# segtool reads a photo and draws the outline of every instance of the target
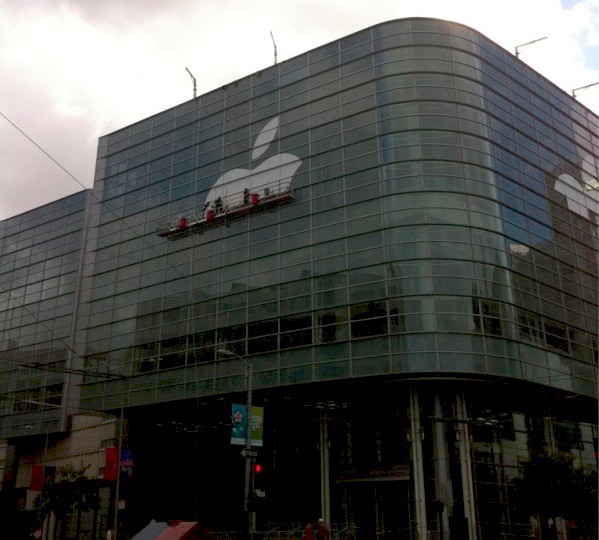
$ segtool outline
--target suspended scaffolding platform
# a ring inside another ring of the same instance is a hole
[[[290,184],[286,183],[285,187],[277,186],[264,186],[257,190],[246,190],[242,193],[224,197],[206,203],[205,207],[200,215],[190,217],[180,216],[176,221],[159,225],[156,232],[157,236],[175,239],[194,233],[201,233],[210,228],[224,224],[251,214],[271,209],[276,206],[291,202],[293,198],[293,190]]]

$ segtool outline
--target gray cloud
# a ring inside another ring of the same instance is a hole
[[[518,44],[550,33],[551,39],[528,49],[521,59],[567,90],[599,80],[599,70],[590,68],[593,57],[598,57],[599,30],[596,23],[589,22],[597,9],[597,0],[581,0],[566,11],[557,0],[506,0],[501,5],[458,0],[450,3],[431,0],[379,0],[369,3],[358,0],[302,0],[241,2],[237,0],[76,0],[0,0],[0,110],[14,121],[86,185],[91,187],[98,137],[192,98],[192,85],[185,66],[195,74],[201,94],[272,64],[273,54],[270,30],[275,36],[281,61],[375,23],[390,19],[415,16],[432,16],[461,22],[478,29],[509,50]],[[0,220],[82,189],[0,117]],[[580,101],[599,110],[599,87],[580,94]]]

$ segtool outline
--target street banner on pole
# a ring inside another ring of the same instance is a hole
[[[44,467],[37,465],[32,465],[31,475],[31,479],[29,489],[33,491],[40,491],[43,489],[44,481]]]
[[[231,437],[231,444],[238,445],[246,445],[247,423],[247,406],[242,404],[232,404],[232,415],[231,420],[232,424]],[[264,407],[252,406],[251,435],[251,442],[252,446],[263,446],[263,429]]]
[[[103,474],[105,480],[110,481],[116,481],[118,475],[119,467],[119,457],[118,448],[114,447],[105,448],[105,464]]]
[[[121,474],[129,478],[131,478],[133,474],[133,455],[130,449],[123,448],[121,451],[120,470]]]
[[[231,423],[232,421],[231,440],[231,444],[240,445],[245,445],[247,430],[247,420],[246,416],[247,409],[246,405],[238,404],[232,404]]]
[[[263,430],[264,408],[256,406],[252,406],[251,438],[252,446],[263,446]]]

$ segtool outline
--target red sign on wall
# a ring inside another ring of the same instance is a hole
[[[33,491],[42,491],[44,483],[44,467],[39,465],[32,465],[31,476],[30,484],[29,489]]]
[[[119,453],[118,448],[105,448],[105,464],[103,474],[105,480],[110,481],[116,481],[117,479],[119,467]]]

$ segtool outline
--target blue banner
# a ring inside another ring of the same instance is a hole
[[[232,423],[231,436],[231,444],[245,445],[247,432],[247,406],[240,404],[232,404],[231,423]]]
[[[231,436],[231,444],[242,445],[246,445],[247,425],[247,406],[240,404],[232,404],[232,412],[231,421],[232,425]],[[263,429],[264,407],[252,406],[251,433],[251,442],[252,446],[263,446]]]
[[[128,477],[132,477],[133,471],[133,454],[130,449],[123,448],[121,451],[120,468],[120,472]]]

